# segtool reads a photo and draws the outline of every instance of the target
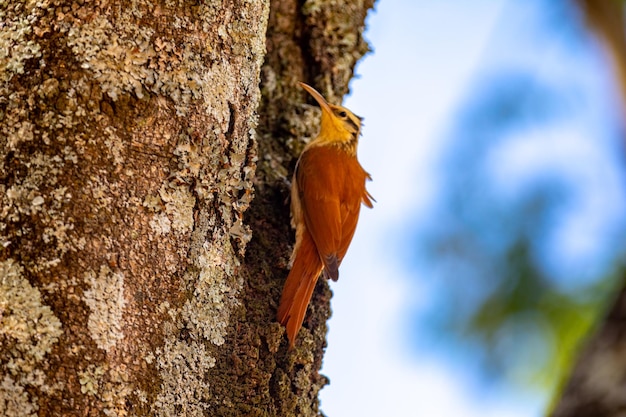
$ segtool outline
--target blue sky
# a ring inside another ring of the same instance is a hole
[[[607,254],[594,236],[614,229],[624,211],[623,179],[617,171],[610,142],[594,145],[589,138],[611,134],[600,131],[615,104],[610,77],[599,56],[591,56],[587,49],[562,52],[559,42],[536,45],[547,38],[541,30],[550,16],[541,13],[539,0],[525,2],[482,0],[468,1],[379,0],[369,18],[366,36],[376,51],[361,61],[344,105],[365,118],[359,153],[361,163],[375,179],[367,186],[377,202],[373,210],[363,209],[357,233],[341,269],[341,280],[331,284],[334,293],[327,349],[322,372],[332,381],[321,393],[322,409],[328,416],[377,416],[540,417],[550,394],[503,385],[478,383],[462,359],[409,345],[407,310],[425,311],[439,295],[432,293],[440,288],[429,284],[429,270],[409,267],[402,249],[414,237],[415,225],[428,220],[428,213],[439,196],[441,154],[449,144],[454,118],[482,75],[496,68],[530,68],[540,77],[562,81],[563,89],[573,84],[580,86],[571,99],[578,104],[576,94],[583,94],[591,104],[583,119],[573,124],[568,120],[543,131],[513,131],[509,142],[493,150],[494,185],[512,196],[542,170],[554,170],[577,186],[570,209],[548,245],[562,261],[553,268],[589,269],[591,274],[607,262]],[[558,36],[576,37],[565,28]],[[594,192],[601,181],[602,191]]]

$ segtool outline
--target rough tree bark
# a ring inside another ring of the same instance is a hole
[[[296,349],[288,353],[283,331],[274,318],[293,240],[286,202],[289,176],[305,138],[314,135],[318,111],[304,104],[305,94],[296,87],[296,80],[308,81],[337,103],[345,93],[356,62],[368,49],[362,37],[365,17],[374,0],[177,1],[173,0],[0,1],[0,416],[320,416],[317,392],[328,382],[319,372],[324,347],[330,295],[327,284],[321,281]]]

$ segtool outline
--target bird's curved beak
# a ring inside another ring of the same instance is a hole
[[[303,89],[304,88],[319,104],[322,110],[323,110],[331,114],[332,114],[332,111],[328,103],[321,94],[312,87],[302,82],[299,82],[299,83]]]

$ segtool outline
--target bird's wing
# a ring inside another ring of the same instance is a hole
[[[296,173],[296,177],[299,199],[307,228],[312,236],[325,267],[324,272],[325,276],[334,280],[338,279],[338,268],[350,244],[356,228],[361,204],[371,205],[365,186],[367,174],[355,158],[348,156],[329,147],[310,148],[302,154]]]
[[[330,155],[323,147],[306,150],[301,156],[296,173],[296,177],[300,201],[307,229],[310,233],[314,241],[321,259],[324,264],[326,276],[334,280],[338,279],[338,269],[340,260],[338,256],[342,233],[341,208],[339,192],[342,175],[337,173],[329,159]]]

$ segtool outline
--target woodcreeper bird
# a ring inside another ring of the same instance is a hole
[[[343,107],[330,104],[310,85],[299,83],[316,100],[321,108],[321,126],[318,136],[306,145],[296,165],[291,188],[291,209],[292,225],[296,230],[296,240],[291,259],[292,266],[284,286],[276,319],[286,327],[290,350],[294,345],[296,337],[302,325],[315,285],[321,273],[335,282],[338,278],[338,269],[345,255],[356,229],[361,203],[371,208],[373,199],[366,189],[365,182],[372,179],[357,160],[357,147],[362,119]]]

